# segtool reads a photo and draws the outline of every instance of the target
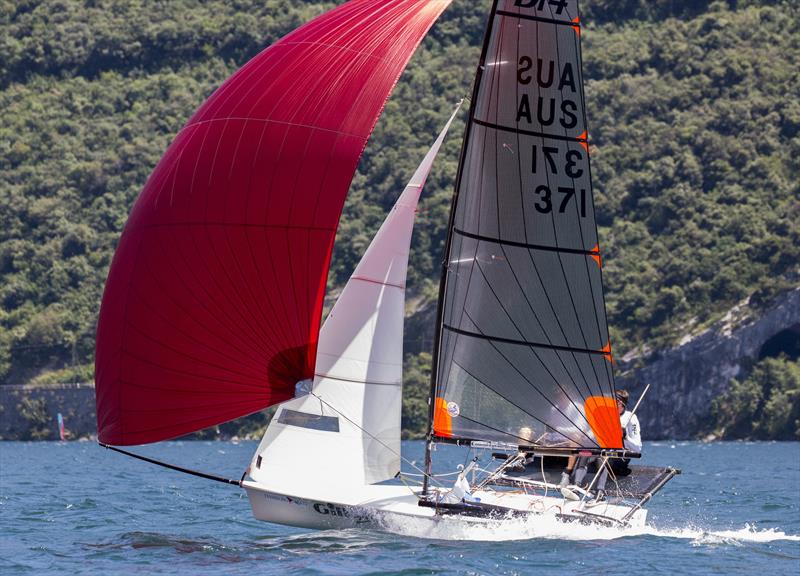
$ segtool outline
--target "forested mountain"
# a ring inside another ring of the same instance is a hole
[[[746,296],[757,305],[798,282],[800,201],[800,18],[796,1],[585,0],[583,49],[594,180],[609,318],[616,355],[666,345],[710,322]],[[91,379],[95,323],[107,267],[131,205],[167,145],[195,109],[227,76],[272,41],[336,3],[280,0],[129,0],[2,0],[0,6],[0,306],[0,382]],[[490,1],[455,0],[420,48],[397,87],[363,157],[344,210],[328,286],[333,290],[344,282],[455,102],[470,91]],[[409,308],[431,303],[437,289],[440,261],[464,118],[453,129],[424,193],[411,256]],[[409,358],[407,426],[419,428],[428,356]]]

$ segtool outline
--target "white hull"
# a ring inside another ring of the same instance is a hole
[[[473,494],[481,503],[502,508],[489,516],[474,516],[436,510],[418,505],[418,498],[406,486],[374,485],[359,487],[361,495],[343,492],[336,496],[329,494],[325,498],[296,496],[269,489],[251,481],[244,481],[243,486],[248,494],[254,517],[266,522],[313,529],[337,529],[359,527],[384,528],[391,525],[393,520],[408,518],[430,522],[433,528],[444,516],[451,520],[455,517],[467,523],[484,523],[539,515],[556,516],[565,521],[612,523],[623,518],[631,508],[604,502],[594,506],[558,497],[528,494],[518,491],[479,491]],[[628,526],[643,527],[648,512],[641,508],[627,522]]]

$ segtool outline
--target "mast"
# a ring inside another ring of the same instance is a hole
[[[429,403],[429,425],[426,446],[426,471],[430,474],[432,442],[466,443],[476,440],[542,447],[559,452],[622,450],[621,429],[614,399],[614,385],[601,273],[602,267],[592,195],[580,49],[580,22],[577,0],[496,0],[492,7],[475,82],[449,222],[441,280]]]
[[[473,121],[473,105],[475,101],[488,47],[488,42],[492,24],[496,13],[498,0],[494,0],[486,25],[480,57],[473,86],[472,95],[470,101],[470,112],[465,126],[454,193],[451,202],[451,206],[441,268],[441,274],[437,306],[436,328],[434,334],[434,345],[432,359],[429,395],[428,400],[428,428],[426,435],[422,496],[427,495],[432,468],[433,425],[435,405],[436,376],[438,366],[440,339],[440,332],[438,328],[442,322],[444,297],[445,293],[451,238],[450,230],[452,230],[462,171],[467,142]]]

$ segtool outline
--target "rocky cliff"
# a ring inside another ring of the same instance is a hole
[[[757,315],[744,303],[732,309],[721,321],[694,337],[686,337],[680,345],[670,349],[653,353],[646,357],[629,357],[620,362],[617,388],[628,388],[633,399],[638,399],[647,383],[652,385],[638,412],[646,439],[670,438],[679,439],[695,438],[707,428],[712,400],[727,390],[731,379],[743,377],[754,362],[768,356],[777,356],[780,352],[796,353],[800,339],[800,287],[779,296],[766,312]]]

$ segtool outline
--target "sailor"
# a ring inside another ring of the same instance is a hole
[[[640,424],[637,416],[631,412],[627,410],[627,406],[629,398],[629,393],[625,390],[616,390],[616,397],[617,405],[620,415],[620,420],[623,432],[624,447],[630,451],[641,453],[642,445]]]
[[[626,450],[641,453],[642,445],[640,424],[636,415],[626,409],[629,399],[629,393],[625,390],[617,390],[615,395],[623,434],[623,442]],[[609,466],[616,476],[627,476],[631,471],[628,464],[631,459],[611,458],[599,473],[595,487],[596,491],[595,502],[604,499],[605,487],[608,475]],[[598,457],[579,457],[574,463],[570,458],[570,463],[575,467],[574,476],[574,484],[580,487],[586,475],[588,463],[600,461]],[[562,475],[562,488],[566,484]],[[571,471],[568,465],[568,473]]]

